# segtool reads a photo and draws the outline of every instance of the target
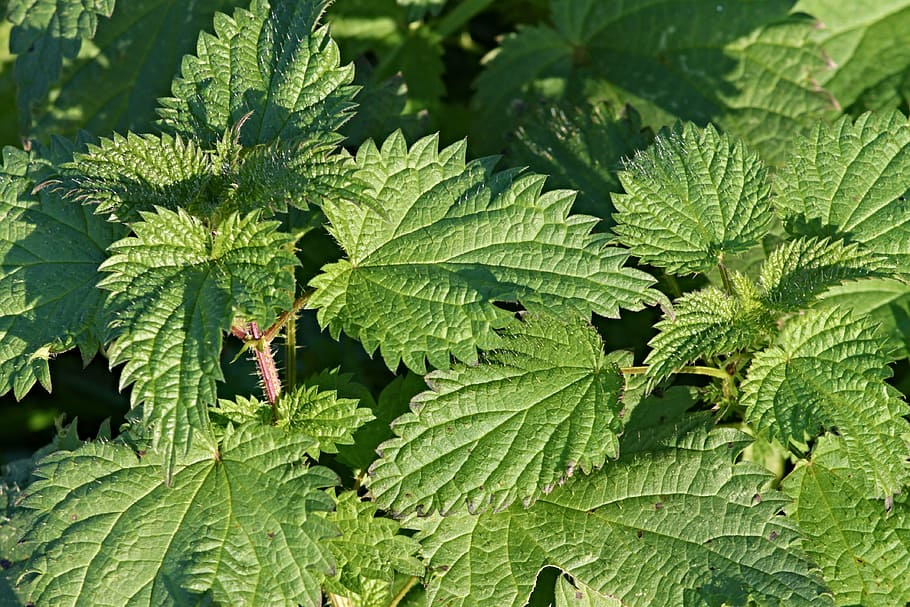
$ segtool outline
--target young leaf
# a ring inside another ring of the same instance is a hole
[[[420,538],[433,575],[428,585],[429,603],[457,607],[479,605],[524,606],[540,568],[555,565],[596,592],[616,598],[627,606],[721,604],[720,594],[744,604],[751,598],[756,604],[819,607],[833,604],[798,544],[799,535],[787,519],[777,515],[787,500],[781,493],[758,491],[769,478],[765,470],[748,463],[732,464],[732,459],[749,438],[728,428],[710,433],[694,432],[670,448],[628,456],[591,477],[580,477],[525,510],[516,504],[504,513],[458,514],[428,522]]]
[[[785,481],[784,489],[796,500],[787,510],[807,536],[804,546],[808,554],[820,567],[833,592],[837,605],[861,605],[871,607],[888,607],[910,603],[910,509],[906,503],[894,503],[890,512],[886,511],[880,502],[869,499],[867,490],[844,454],[846,449],[841,438],[824,436],[815,448],[811,462],[801,462]]]
[[[59,78],[63,60],[73,58],[78,54],[84,37],[89,39],[94,36],[99,15],[109,17],[114,9],[115,0],[11,0],[6,17],[16,25],[10,33],[9,42],[10,52],[17,55],[15,74],[19,90],[17,104],[22,113],[23,123],[27,125],[30,107],[46,95],[51,84]]]
[[[90,604],[97,606],[196,604],[204,594],[217,603],[284,606],[319,605],[321,578],[332,571],[332,558],[324,541],[335,533],[334,527],[315,513],[332,509],[331,499],[318,489],[338,482],[333,473],[323,468],[308,468],[300,463],[311,443],[308,438],[253,423],[227,433],[217,453],[197,445],[176,463],[172,485],[167,486],[160,473],[165,458],[153,451],[139,457],[129,447],[92,442],[76,452],[51,455],[37,471],[43,479],[32,486],[23,505],[37,514],[27,539],[35,547],[29,569],[37,573],[27,593],[34,604],[64,607]]]
[[[760,300],[770,308],[783,312],[795,312],[805,307],[826,289],[846,281],[888,274],[890,264],[864,249],[856,243],[849,244],[839,240],[812,238],[796,238],[788,241],[773,251],[762,266],[759,282],[764,292]]]
[[[180,77],[174,80],[172,88],[173,97],[161,101],[164,125],[210,145],[252,111],[240,134],[240,142],[245,146],[274,143],[278,140],[294,142],[310,139],[331,139],[347,118],[356,89],[350,85],[353,78],[353,66],[340,67],[339,50],[325,27],[315,27],[327,4],[326,0],[252,0],[249,10],[237,9],[232,18],[219,13],[215,18],[215,35],[200,33],[196,56],[184,56]]]
[[[732,275],[736,293],[730,294],[714,286],[688,293],[674,302],[674,316],[664,318],[654,326],[660,331],[649,343],[651,351],[645,361],[648,366],[648,375],[655,383],[668,377],[680,367],[693,361],[721,353],[729,353],[749,347],[771,330],[774,319],[758,299],[759,294],[755,285],[744,275]]]
[[[849,117],[843,117],[832,125],[819,124],[809,136],[796,140],[789,162],[776,176],[775,183],[778,194],[774,201],[793,231],[818,236],[834,236],[862,244],[866,249],[891,261],[900,273],[910,273],[910,205],[907,201],[910,179],[910,122],[899,112],[866,113],[852,122]]]
[[[181,137],[146,135],[128,133],[126,137],[116,134],[110,139],[102,139],[99,145],[89,145],[86,153],[77,154],[68,168],[73,174],[71,178],[75,186],[69,195],[79,202],[97,203],[96,213],[111,215],[112,220],[128,223],[138,220],[141,212],[160,207],[175,211],[180,207],[192,214],[202,217],[210,215],[217,203],[207,190],[214,173],[209,156],[192,141],[184,141]]]
[[[355,491],[347,491],[338,496],[336,511],[326,517],[341,530],[342,535],[328,542],[337,564],[335,576],[326,580],[326,591],[344,596],[371,594],[385,594],[385,602],[375,602],[380,605],[388,605],[391,598],[391,589],[396,571],[415,576],[423,576],[424,568],[418,557],[420,546],[415,540],[399,533],[399,523],[392,518],[376,516],[377,506],[368,502],[361,502]],[[370,582],[380,582],[381,590],[372,588]]]
[[[371,209],[342,200],[327,201],[324,208],[332,232],[349,257],[329,265],[310,283],[317,289],[308,303],[319,310],[319,322],[337,336],[342,330],[361,341],[369,353],[380,347],[383,358],[393,370],[401,359],[412,371],[425,372],[425,358],[436,368],[448,368],[451,354],[464,361],[475,361],[477,348],[489,349],[497,344],[493,328],[510,322],[511,314],[493,304],[500,301],[519,302],[530,310],[542,308],[616,317],[620,308],[637,309],[659,297],[650,287],[654,279],[642,272],[623,267],[629,252],[606,245],[607,237],[590,235],[595,219],[582,216],[567,217],[573,194],[562,190],[541,194],[544,177],[508,171],[493,174],[490,158],[465,163],[465,146],[462,142],[438,151],[436,137],[423,138],[408,150],[401,133],[395,133],[379,149],[369,141],[357,153],[358,176],[371,187],[373,196],[384,206],[385,218]]]
[[[456,367],[449,371],[438,371],[426,376],[432,390],[412,399],[413,412],[400,418],[392,425],[398,437],[379,446],[383,457],[373,465],[367,486],[380,506],[398,513],[439,511],[446,513],[459,509],[465,501],[472,512],[492,507],[501,511],[518,498],[528,505],[579,470],[587,473],[618,454],[623,382],[619,359],[603,355],[603,343],[594,328],[579,319],[566,322],[547,317],[531,317],[519,327],[505,332],[503,346],[486,355],[481,365]]]
[[[290,309],[294,292],[293,267],[298,263],[291,248],[292,236],[275,231],[279,223],[260,221],[257,214],[229,216],[211,229],[181,210],[176,213],[159,208],[157,213],[142,213],[143,221],[131,225],[135,235],[110,245],[111,257],[99,268],[110,274],[98,285],[111,292],[107,304],[112,309],[114,340],[109,350],[111,365],[126,363],[121,373],[121,385],[133,384],[131,399],[134,407],[142,404],[146,422],[155,424],[155,443],[164,449],[168,470],[176,463],[176,456],[187,451],[194,430],[208,431],[207,405],[216,402],[216,381],[222,378],[219,362],[223,332],[229,329],[235,315],[269,326],[277,311]]]
[[[613,107],[603,103],[593,106],[570,106],[566,104],[554,104],[537,108],[529,118],[523,121],[507,154],[510,163],[516,166],[526,165],[534,172],[550,175],[549,186],[561,188],[574,188],[580,190],[572,210],[578,213],[593,215],[605,221],[608,227],[613,224],[611,194],[623,191],[616,173],[621,167],[621,160],[652,143],[653,133],[643,127],[639,114],[631,106]]]
[[[888,497],[899,492],[910,476],[907,460],[910,450],[904,436],[910,432],[910,425],[903,417],[910,411],[895,389],[884,382],[891,373],[888,365],[891,360],[881,347],[881,338],[874,325],[864,319],[854,319],[849,312],[833,308],[827,310],[811,311],[788,320],[774,345],[755,356],[742,387],[741,404],[747,408],[745,419],[759,431],[786,444],[792,439],[800,442],[819,433],[819,429],[835,428],[845,441],[852,468],[863,472],[873,486],[875,495]]]
[[[483,111],[482,125],[499,124],[514,101],[542,95],[575,99],[607,99],[636,106],[646,124],[660,127],[681,118],[702,125],[712,122],[753,145],[771,162],[785,154],[788,141],[814,118],[830,113],[836,108],[811,77],[826,66],[812,39],[812,20],[788,15],[789,4],[777,2],[717,2],[713,0],[640,0],[634,3],[605,2],[601,0],[552,0],[552,24],[520,27],[517,34],[506,36],[501,46],[487,57],[487,67],[477,80],[476,101]]]
[[[701,129],[689,123],[659,133],[652,147],[637,155],[619,176],[626,193],[612,196],[616,210],[614,231],[622,243],[645,262],[662,267],[675,274],[703,272],[715,265],[727,254],[743,251],[756,243],[767,233],[772,217],[769,184],[766,171],[759,157],[741,142],[718,132],[711,126]]]
[[[52,188],[44,188],[38,193],[31,192],[37,182],[47,178],[48,163],[37,156],[7,146],[3,151],[3,166],[0,170],[0,315],[0,394],[13,390],[15,398],[22,398],[38,380],[49,391],[51,383],[48,361],[54,354],[78,347],[86,363],[95,355],[103,338],[106,319],[103,309],[104,293],[96,288],[98,266],[107,258],[106,247],[125,233],[123,228],[92,215],[89,209],[63,200]]]

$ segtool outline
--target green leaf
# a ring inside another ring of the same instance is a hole
[[[622,243],[644,261],[677,274],[707,271],[726,255],[743,251],[755,244],[768,232],[772,216],[767,172],[758,156],[739,141],[716,131],[712,126],[702,129],[688,123],[659,133],[653,146],[636,156],[619,177],[626,193],[612,196],[616,210],[614,231]]]
[[[163,121],[168,128],[211,144],[251,112],[240,133],[240,142],[245,146],[286,141],[332,138],[347,118],[356,89],[349,86],[353,78],[353,65],[340,67],[339,51],[325,26],[316,28],[318,20],[326,6],[326,0],[253,0],[249,10],[237,9],[232,18],[219,13],[215,17],[215,35],[201,32],[195,56],[184,56],[180,76],[173,81],[171,98],[161,100]]]
[[[736,290],[732,295],[714,286],[688,293],[675,301],[673,315],[667,315],[654,326],[659,332],[649,343],[651,350],[644,364],[649,366],[648,375],[653,382],[661,381],[688,363],[719,354],[725,354],[748,348],[767,335],[773,327],[774,318],[758,299],[759,294],[755,285],[743,275],[732,275],[732,282]]]
[[[849,312],[832,308],[827,310],[810,311],[789,320],[773,345],[755,356],[742,387],[741,404],[747,408],[745,419],[761,433],[785,444],[792,440],[799,443],[818,434],[820,429],[835,428],[845,441],[852,468],[864,473],[876,495],[887,497],[899,492],[910,476],[907,460],[910,451],[904,435],[910,433],[910,425],[903,418],[910,410],[895,389],[884,381],[892,374],[888,365],[892,360],[881,347],[882,340],[874,325],[864,318],[854,319]]]
[[[577,582],[573,586],[564,576],[560,576],[556,583],[555,602],[555,607],[622,607],[622,603],[618,600],[611,597],[607,597],[590,589],[588,586]]]
[[[16,25],[10,33],[9,43],[10,51],[18,56],[15,67],[15,74],[19,89],[17,104],[23,114],[23,122],[27,124],[30,107],[46,95],[51,84],[59,78],[63,59],[77,56],[84,39],[90,39],[94,36],[99,16],[109,17],[114,9],[115,0],[12,0],[8,8],[7,18]]]
[[[372,209],[342,200],[326,202],[324,209],[332,231],[348,258],[329,265],[310,284],[317,289],[308,305],[318,309],[319,322],[337,336],[342,330],[361,341],[369,353],[380,347],[384,361],[394,370],[401,359],[412,371],[425,372],[425,357],[435,368],[449,367],[451,354],[463,361],[476,361],[476,349],[496,347],[497,341],[493,329],[511,322],[511,314],[494,303],[519,302],[530,310],[545,309],[617,317],[620,308],[637,309],[660,298],[650,287],[653,281],[647,274],[624,266],[628,251],[607,246],[607,236],[589,234],[596,219],[582,216],[566,217],[574,195],[562,190],[541,194],[544,177],[508,171],[493,174],[490,158],[465,163],[465,143],[459,143],[438,151],[436,136],[422,139],[408,149],[400,132],[391,136],[379,150],[369,141],[357,153],[358,176],[371,187],[371,195],[384,205],[385,218]]]
[[[223,378],[219,363],[223,332],[229,329],[235,316],[269,326],[277,311],[290,309],[294,292],[293,267],[298,263],[291,248],[293,237],[276,231],[279,222],[261,221],[256,213],[243,217],[232,215],[211,228],[181,210],[176,213],[160,208],[157,213],[142,213],[143,221],[132,225],[134,235],[110,245],[111,257],[99,268],[109,274],[99,285],[111,292],[108,301],[114,320],[112,326],[115,338],[108,351],[112,365],[124,363],[120,385],[133,384],[131,400],[134,407],[142,404],[145,421],[155,425],[155,445],[164,449],[166,466],[170,472],[179,454],[187,452],[194,429],[207,433],[208,425],[207,406],[216,402],[216,381]]]
[[[819,124],[809,136],[795,141],[789,162],[777,175],[775,181],[777,192],[775,202],[793,232],[818,236],[832,236],[863,244],[866,249],[893,262],[899,272],[910,274],[910,204],[907,199],[910,182],[906,177],[910,170],[910,122],[899,112],[866,113],[852,122],[849,117],[843,117],[832,125]]]
[[[399,534],[400,526],[394,519],[376,516],[377,506],[368,502],[361,502],[355,491],[346,491],[337,497],[337,510],[327,518],[341,530],[342,535],[328,542],[337,565],[335,577],[326,580],[326,591],[348,597],[380,594],[384,600],[371,603],[384,606],[389,604],[396,571],[415,576],[424,576],[424,566],[417,556],[421,547],[413,538]],[[379,582],[379,590],[372,588],[370,582]]]
[[[549,186],[560,188],[576,188],[580,191],[572,208],[576,212],[595,216],[605,221],[601,228],[613,225],[611,195],[623,191],[616,173],[621,167],[621,160],[652,143],[653,134],[642,126],[639,114],[629,106],[612,106],[605,104],[590,106],[570,106],[562,103],[538,107],[522,124],[509,148],[507,156],[511,164],[518,166],[526,165],[534,172],[550,175]]]
[[[820,567],[834,594],[837,605],[862,605],[866,607],[888,607],[910,603],[910,510],[906,503],[894,503],[889,513],[879,501],[869,499],[866,488],[849,462],[842,439],[835,437],[826,437],[817,444],[811,462],[801,462],[785,481],[784,488],[796,500],[787,511],[807,536],[804,546],[809,555]]]
[[[302,432],[316,439],[316,447],[308,453],[315,459],[319,457],[320,452],[337,453],[339,445],[354,444],[352,432],[374,417],[368,409],[358,407],[358,400],[349,398],[340,398],[335,390],[323,390],[317,385],[310,386],[305,384],[290,393],[282,394],[277,403],[278,418],[277,425],[289,430]]]
[[[171,83],[183,56],[194,51],[200,30],[211,29],[213,16],[217,12],[248,4],[247,0],[209,0],[177,3],[172,0],[126,0],[119,3],[110,19],[101,20],[90,44],[83,45],[77,56],[65,60],[59,81],[32,111],[31,132],[41,139],[53,134],[73,136],[81,129],[102,135],[118,132],[148,132],[157,118],[158,99],[169,94]]]
[[[54,454],[43,462],[37,474],[45,479],[33,485],[23,505],[37,514],[27,539],[33,548],[30,569],[37,574],[29,590],[29,600],[38,605],[72,606],[89,604],[96,606],[195,604],[205,595],[218,604],[319,606],[321,578],[332,570],[332,558],[324,541],[336,532],[317,512],[332,509],[331,499],[318,489],[335,484],[338,478],[325,468],[308,468],[301,463],[311,443],[308,438],[255,424],[228,432],[217,452],[202,446],[193,447],[178,461],[169,487],[160,473],[165,457],[152,451],[139,457],[128,447],[94,442],[73,453]]]
[[[487,67],[476,81],[476,101],[483,113],[480,125],[501,124],[516,100],[539,97],[597,100],[604,99],[633,105],[642,115],[644,123],[658,128],[679,119],[703,125],[712,122],[756,147],[768,161],[778,161],[786,152],[789,140],[814,120],[836,110],[830,97],[821,92],[812,77],[826,65],[811,36],[813,31],[810,19],[789,15],[793,2],[778,0],[759,2],[717,2],[713,0],[642,0],[631,4],[592,0],[555,0],[551,2],[552,24],[520,27],[486,58]]]
[[[50,164],[36,153],[30,154],[7,146],[3,151],[3,166],[0,172],[0,345],[0,394],[12,390],[16,398],[22,398],[38,380],[49,391],[51,383],[48,361],[54,354],[78,347],[85,363],[95,355],[103,338],[107,318],[103,309],[104,293],[96,288],[99,265],[106,259],[106,247],[124,234],[123,227],[105,222],[80,205],[65,201],[52,187],[46,187],[35,193],[32,188],[47,178]]]
[[[694,432],[671,448],[627,456],[594,476],[577,478],[525,510],[517,505],[502,513],[459,514],[425,523],[427,528],[419,537],[434,575],[429,579],[429,603],[453,606],[493,605],[520,607],[528,598],[539,570],[546,565],[558,567],[596,592],[618,598],[623,605],[649,607],[656,605],[721,605],[723,595],[730,604],[745,605],[750,597],[758,605],[823,606],[832,604],[798,544],[799,536],[791,523],[777,514],[787,501],[781,493],[758,490],[768,479],[767,473],[753,464],[731,462],[748,437],[726,428],[709,434]]]
[[[383,390],[379,396],[378,403],[371,405],[375,419],[366,423],[355,432],[353,445],[340,446],[338,459],[354,470],[365,470],[377,457],[376,449],[384,441],[394,436],[391,427],[392,421],[407,412],[412,398],[425,390],[427,386],[422,376],[411,373],[404,373],[391,381]]]
[[[407,9],[410,19],[414,21],[423,19],[429,15],[438,15],[448,0],[397,0],[397,3]]]
[[[866,280],[855,283],[849,283],[831,288],[822,297],[817,305],[827,307],[838,307],[852,310],[857,317],[866,317],[879,325],[881,333],[888,342],[882,347],[895,353],[895,357],[904,358],[910,354],[910,285],[903,281],[883,278]]]
[[[128,133],[126,137],[116,134],[110,139],[102,139],[99,145],[90,144],[85,153],[76,154],[72,163],[67,167],[73,174],[71,178],[75,185],[68,194],[77,201],[97,204],[96,213],[110,215],[112,220],[128,223],[138,220],[141,212],[148,212],[160,207],[175,211],[180,207],[191,214],[204,217],[210,215],[217,203],[208,190],[214,172],[210,158],[196,143],[165,134],[161,136]]]
[[[288,205],[304,209],[311,203],[319,204],[328,197],[364,202],[363,187],[353,176],[353,162],[346,153],[337,153],[334,144],[312,141],[289,144],[281,142],[244,149],[230,137],[234,134],[230,132],[212,150],[204,150],[192,140],[184,141],[182,137],[130,134],[101,140],[100,145],[89,145],[86,153],[77,154],[73,162],[67,164],[63,187],[69,189],[68,195],[80,201],[98,204],[97,212],[110,214],[113,219],[125,222],[137,221],[141,212],[161,207],[174,211],[181,209],[203,219],[223,217],[233,212],[246,213],[261,211],[267,215],[287,211]]]
[[[896,107],[905,103],[898,89],[910,69],[910,3],[906,0],[877,0],[859,5],[831,0],[800,0],[793,10],[811,14],[819,20],[814,37],[824,49],[830,68],[819,73],[818,80],[844,108],[859,103],[861,109],[866,105],[864,97],[871,96],[879,107]]]
[[[459,509],[466,502],[471,513],[491,507],[501,511],[517,499],[528,505],[580,470],[587,474],[618,455],[623,383],[620,365],[632,363],[628,355],[604,356],[602,341],[594,328],[580,320],[563,321],[546,317],[529,317],[521,327],[505,332],[502,347],[487,354],[481,364],[430,373],[426,379],[432,390],[412,399],[413,412],[397,419],[392,427],[399,437],[379,446],[383,457],[372,466],[368,486],[378,504],[397,513],[440,511],[445,514]]]
[[[786,242],[773,251],[762,266],[759,283],[763,291],[761,301],[772,309],[783,312],[795,312],[809,305],[826,289],[846,281],[889,274],[888,263],[867,251],[857,244],[823,238],[796,238]]]

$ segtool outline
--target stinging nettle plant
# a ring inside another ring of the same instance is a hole
[[[549,22],[520,27],[491,55],[476,83],[478,116],[503,126],[523,120],[505,156],[469,158],[466,140],[444,145],[439,135],[411,136],[415,108],[398,102],[399,82],[362,81],[322,19],[334,20],[341,41],[364,10],[404,20],[408,32],[438,46],[490,3],[404,0],[374,7],[326,0],[225,2],[188,10],[196,51],[185,56],[153,123],[60,137],[74,118],[45,97],[72,98],[78,77],[64,72],[110,42],[97,19],[120,15],[113,2],[9,2],[22,123],[35,137],[22,148],[5,147],[0,180],[0,391],[22,398],[38,383],[50,392],[53,357],[77,349],[85,363],[101,355],[129,393],[131,409],[124,426],[82,441],[72,423],[33,456],[6,466],[0,484],[0,602],[4,605],[313,605],[391,607],[399,605],[785,606],[896,605],[910,602],[910,410],[891,368],[907,352],[893,303],[910,297],[910,121],[895,109],[834,116],[838,103],[862,104],[864,93],[821,71],[823,42],[839,53],[838,36],[855,25],[834,19],[830,36],[782,3],[695,3],[692,32],[661,29],[683,2],[641,2],[639,9],[591,0],[552,0]],[[375,356],[389,371],[375,377],[333,365],[308,368],[298,357],[303,327]],[[228,395],[223,384],[249,358],[261,392]],[[657,40],[654,60],[620,35],[631,26]],[[642,66],[611,72],[609,54],[640,54]],[[641,75],[665,77],[682,101],[671,103]],[[645,356],[609,344],[635,338]],[[403,128],[366,138],[377,121]],[[657,318],[643,336],[629,318]],[[103,111],[79,127],[107,124]],[[711,30],[701,18],[716,13],[721,24]],[[810,12],[831,8],[819,0],[801,8]],[[692,51],[692,39],[718,55]],[[550,167],[550,183],[532,167]]]

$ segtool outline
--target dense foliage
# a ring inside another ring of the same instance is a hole
[[[211,0],[183,4],[158,0],[7,0],[8,42],[0,99],[8,115],[0,176],[0,390],[7,433],[0,454],[0,602],[3,606],[246,605],[361,607],[429,606],[883,606],[910,604],[910,371],[910,120],[910,1],[676,0]]]

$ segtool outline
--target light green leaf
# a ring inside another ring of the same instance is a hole
[[[426,379],[432,390],[412,399],[413,413],[402,416],[392,426],[398,437],[379,446],[382,457],[372,466],[367,486],[380,506],[397,513],[440,511],[445,514],[462,508],[464,502],[472,513],[491,507],[498,512],[517,500],[529,505],[579,470],[588,473],[619,453],[623,380],[619,365],[632,363],[630,355],[604,356],[602,342],[595,329],[584,321],[529,317],[522,326],[505,332],[502,347],[487,354],[481,364],[433,372]]]
[[[355,491],[347,491],[338,496],[336,511],[327,518],[341,530],[342,535],[328,543],[337,564],[335,577],[326,580],[326,591],[348,597],[379,594],[385,598],[384,602],[376,601],[370,604],[388,605],[396,571],[415,576],[423,576],[424,566],[417,556],[421,547],[413,538],[399,534],[400,526],[394,519],[376,516],[377,506],[368,502],[361,502]],[[380,582],[380,588],[376,588],[369,582]]]
[[[323,390],[317,385],[302,385],[293,392],[282,394],[277,403],[278,418],[277,425],[292,431],[302,432],[316,439],[316,447],[308,453],[315,459],[319,457],[320,452],[337,453],[339,445],[354,444],[352,433],[362,425],[374,418],[369,409],[359,408],[357,399],[340,398],[335,390]]]
[[[712,122],[756,147],[765,159],[774,162],[782,158],[792,137],[817,118],[833,113],[835,105],[812,78],[826,65],[812,38],[812,20],[788,14],[793,2],[777,0],[758,2],[718,2],[714,0],[641,0],[631,3],[596,0],[551,0],[552,24],[521,27],[486,58],[487,67],[477,80],[476,101],[483,113],[481,124],[501,124],[516,100],[539,97],[597,100],[603,99],[632,104],[642,115],[644,123],[658,128],[681,118],[702,125]]]
[[[846,3],[835,0],[800,0],[793,10],[810,14],[819,20],[814,37],[824,50],[830,68],[818,73],[818,80],[844,108],[857,104],[862,109],[871,102],[878,107],[898,107],[903,101],[898,87],[905,79],[910,68],[910,2],[906,0],[862,0]]]
[[[185,213],[159,209],[157,213],[142,213],[143,221],[131,225],[134,235],[110,245],[111,257],[99,268],[109,274],[99,285],[111,292],[107,303],[112,310],[114,341],[108,350],[112,366],[123,363],[120,385],[133,384],[131,400],[134,407],[142,404],[145,421],[155,426],[155,445],[163,448],[168,469],[176,465],[176,455],[187,452],[194,430],[208,431],[207,407],[216,401],[216,381],[223,378],[219,363],[223,332],[229,329],[235,316],[268,326],[278,311],[290,309],[294,292],[293,267],[298,263],[292,249],[292,236],[275,231],[279,222],[260,221],[257,214],[230,216],[211,228]]]
[[[659,133],[653,146],[640,154],[618,175],[626,194],[614,194],[613,201],[616,209],[614,230],[620,241],[642,260],[677,274],[706,271],[728,254],[743,251],[755,244],[768,232],[772,216],[769,180],[761,160],[740,141],[719,133],[712,126],[702,129],[688,123]]]
[[[622,191],[617,174],[622,160],[651,143],[654,134],[642,126],[640,117],[631,106],[613,106],[606,104],[591,106],[572,106],[565,104],[553,104],[539,107],[523,122],[506,155],[511,165],[528,166],[532,171],[551,176],[547,183],[550,187],[579,189],[573,208],[575,212],[596,216],[604,221],[601,228],[613,226],[611,194]]]
[[[339,50],[325,27],[317,27],[317,23],[327,4],[326,0],[253,0],[249,10],[237,9],[232,18],[220,13],[215,15],[215,35],[201,32],[195,56],[184,56],[180,76],[173,81],[171,98],[162,100],[161,114],[167,127],[209,143],[216,141],[247,114],[252,113],[240,132],[240,142],[245,146],[286,141],[333,138],[333,134],[346,121],[356,89],[349,86],[353,78],[353,65],[340,67]]]
[[[651,350],[644,363],[649,367],[648,375],[653,382],[661,381],[688,363],[723,353],[730,353],[750,347],[770,333],[774,319],[766,308],[761,304],[756,286],[745,276],[733,274],[731,283],[735,286],[735,292],[730,294],[716,287],[708,287],[701,290],[688,293],[674,302],[673,314],[665,317],[654,326],[659,332],[649,343]]]
[[[308,304],[318,310],[319,322],[337,336],[342,330],[359,339],[370,353],[380,346],[383,359],[394,370],[401,359],[412,371],[425,372],[425,358],[436,368],[449,367],[451,354],[463,361],[476,361],[476,349],[496,347],[494,328],[507,324],[513,317],[495,302],[519,302],[529,310],[543,309],[617,317],[620,308],[637,309],[660,298],[650,287],[654,279],[644,273],[624,266],[628,251],[607,246],[607,236],[589,234],[596,220],[585,216],[567,216],[574,194],[562,190],[541,194],[544,177],[508,171],[493,174],[490,158],[465,163],[465,143],[458,143],[439,151],[436,137],[423,138],[408,149],[400,132],[391,136],[379,150],[369,141],[357,153],[358,176],[371,187],[371,194],[382,206],[386,214],[342,200],[328,202],[323,206],[332,231],[348,258],[326,266],[310,284],[317,289]]]
[[[558,567],[595,592],[617,598],[622,605],[648,607],[659,605],[718,605],[725,600],[743,606],[750,598],[757,604],[815,607],[832,605],[821,582],[800,549],[797,531],[787,519],[777,515],[787,501],[782,494],[758,490],[769,479],[766,472],[751,463],[732,464],[733,458],[748,440],[746,436],[726,428],[707,434],[695,431],[671,448],[628,456],[593,476],[577,478],[525,510],[517,505],[502,513],[460,514],[430,521],[420,536],[432,575],[429,582],[429,603],[459,607],[489,605],[520,607],[525,604],[539,570],[546,565]]]
[[[92,215],[91,210],[65,200],[50,186],[35,194],[32,189],[49,175],[49,163],[34,153],[30,154],[7,146],[3,151],[3,166],[0,172],[0,345],[0,394],[12,390],[17,399],[23,397],[38,380],[49,391],[51,383],[48,361],[54,354],[78,347],[84,361],[90,360],[98,350],[107,320],[103,309],[104,293],[96,288],[99,277],[98,268],[107,256],[106,247],[125,233],[124,229]]]
[[[864,318],[854,319],[849,312],[833,308],[827,310],[810,311],[790,319],[781,331],[775,344],[755,356],[742,387],[741,404],[747,408],[744,418],[760,432],[787,445],[790,440],[801,442],[817,435],[820,429],[835,428],[845,441],[852,468],[864,473],[876,495],[887,497],[899,492],[910,476],[907,459],[910,451],[904,435],[910,432],[910,424],[903,418],[910,410],[897,391],[884,381],[892,374],[888,365],[892,360],[882,348],[882,340],[874,325]]]
[[[594,591],[584,584],[577,582],[573,585],[564,576],[560,576],[557,581],[555,591],[555,607],[623,607],[622,602],[614,598],[608,597]]]
[[[15,26],[10,33],[9,44],[10,52],[18,55],[15,67],[16,79],[19,87],[18,106],[27,125],[30,107],[46,95],[51,84],[59,78],[63,59],[77,56],[84,39],[89,39],[94,36],[99,16],[109,17],[114,9],[115,0],[13,0],[9,3],[7,17]]]
[[[856,317],[866,317],[880,325],[880,332],[887,341],[882,347],[893,352],[896,358],[908,357],[910,344],[910,286],[906,282],[893,279],[871,279],[855,283],[849,283],[831,288],[822,297],[817,305],[827,307],[838,307],[852,310]]]
[[[860,243],[868,250],[893,262],[899,272],[910,273],[910,204],[907,199],[910,182],[910,127],[907,118],[898,112],[866,113],[852,122],[849,117],[843,117],[832,125],[819,124],[808,137],[795,141],[789,162],[776,176],[776,204],[794,232],[817,236],[833,236]]]
[[[196,604],[204,595],[218,604],[319,606],[321,577],[332,570],[332,558],[324,541],[335,533],[334,527],[315,512],[331,510],[332,500],[319,489],[337,483],[334,473],[322,468],[309,469],[301,463],[311,442],[305,437],[252,423],[228,434],[217,452],[197,445],[176,463],[170,487],[159,474],[165,457],[152,451],[140,457],[129,448],[114,444],[92,443],[73,453],[54,454],[43,462],[37,474],[45,479],[33,485],[24,506],[37,514],[28,539],[33,550],[29,568],[37,574],[28,592],[30,600],[37,605],[110,607]]]
[[[33,108],[31,132],[42,139],[52,133],[74,136],[81,128],[100,135],[115,132],[148,132],[157,118],[158,99],[169,94],[171,83],[183,56],[193,52],[200,30],[211,30],[213,16],[218,10],[227,11],[239,5],[248,5],[248,0],[209,0],[177,3],[172,0],[125,0],[119,3],[110,19],[101,19],[90,44],[84,44],[77,55],[64,61],[61,77],[50,93]]]
[[[846,281],[878,276],[890,273],[890,264],[865,250],[859,244],[823,238],[796,238],[786,242],[773,251],[762,266],[759,283],[763,291],[761,301],[772,309],[783,312],[795,312],[811,303],[826,289]]]
[[[862,605],[866,607],[889,607],[910,603],[910,509],[906,503],[894,503],[889,513],[880,501],[869,499],[867,490],[851,465],[842,438],[826,437],[817,444],[811,462],[801,462],[785,481],[784,489],[796,500],[787,511],[807,536],[804,546],[809,555],[821,568],[834,594],[837,605]]]

